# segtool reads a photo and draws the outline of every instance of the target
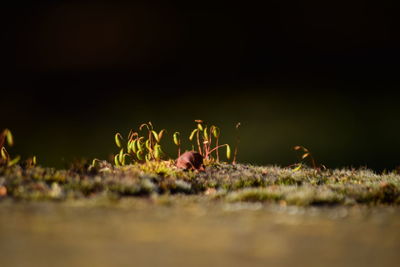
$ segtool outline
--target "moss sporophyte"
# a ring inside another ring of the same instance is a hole
[[[0,158],[0,165],[12,166],[13,165],[17,164],[20,160],[20,156],[16,156],[15,158],[11,158],[11,157],[6,148],[5,145],[7,145],[11,148],[14,144],[14,139],[12,133],[9,129],[4,129],[0,134],[0,153],[1,157]]]
[[[137,162],[142,163],[152,161],[161,161],[167,158],[162,146],[161,142],[167,131],[164,129],[157,131],[151,122],[140,124],[138,131],[131,129],[126,139],[120,133],[116,133],[114,137],[115,143],[119,149],[118,153],[114,155],[114,164],[117,166],[123,166]],[[231,157],[231,147],[227,144],[220,145],[219,142],[221,132],[219,127],[213,125],[209,127],[201,120],[195,120],[196,128],[190,133],[189,140],[196,142],[198,151],[187,151],[181,156],[181,138],[180,132],[175,132],[172,136],[173,143],[178,147],[178,158],[175,165],[185,169],[199,169],[197,162],[201,156],[201,166],[203,163],[220,162],[219,148],[226,147],[226,157],[229,161]],[[235,159],[236,161],[237,148],[235,148]]]
[[[212,161],[216,160],[218,163],[220,159],[219,156],[219,149],[226,146],[226,158],[229,160],[231,157],[231,149],[228,144],[224,144],[220,145],[219,140],[221,132],[218,126],[213,125],[209,127],[201,120],[194,120],[197,125],[195,129],[193,129],[189,137],[189,141],[193,141],[196,136],[195,140],[197,145],[199,155],[202,155],[205,161]],[[212,156],[214,151],[216,155],[216,159]],[[215,139],[215,145],[213,145],[213,139]]]
[[[115,143],[119,149],[119,153],[114,156],[114,162],[116,166],[124,166],[131,163],[138,162],[144,162],[154,160],[160,161],[165,155],[161,147],[161,141],[166,131],[163,129],[158,132],[155,130],[152,123],[148,122],[149,123],[144,123],[139,127],[139,131],[130,130],[128,136],[125,140],[120,133],[115,133]],[[144,135],[139,134],[146,131]]]
[[[156,196],[162,194],[169,196],[173,194],[194,194],[209,199],[220,199],[227,202],[252,201],[274,202],[284,205],[324,205],[385,204],[396,205],[400,204],[400,175],[396,172],[387,172],[380,175],[365,169],[327,169],[318,164],[307,148],[296,145],[295,150],[301,152],[300,161],[295,169],[270,166],[255,166],[247,164],[232,164],[220,161],[218,149],[224,146],[228,149],[226,157],[230,158],[230,148],[227,144],[219,145],[221,131],[215,126],[208,127],[203,121],[196,120],[196,127],[188,138],[198,146],[199,151],[187,151],[180,153],[181,143],[180,134],[175,132],[171,139],[178,148],[178,160],[168,159],[161,146],[167,133],[164,129],[156,130],[151,122],[140,125],[137,131],[131,130],[126,138],[119,133],[115,134],[115,142],[119,150],[115,157],[114,165],[104,160],[94,159],[88,168],[85,164],[65,170],[59,170],[37,166],[36,157],[31,157],[22,164],[18,163],[19,157],[11,158],[6,148],[15,144],[10,130],[3,130],[0,135],[1,154],[0,163],[0,199],[10,198],[17,200],[56,200],[104,198],[115,200],[127,196]],[[304,163],[308,158],[312,169]]]

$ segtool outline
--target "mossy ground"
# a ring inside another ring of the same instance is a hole
[[[273,166],[255,166],[243,164],[234,165],[222,163],[207,166],[206,172],[186,171],[176,168],[172,161],[152,162],[121,167],[114,167],[104,161],[99,163],[96,167],[84,168],[72,168],[68,170],[56,170],[52,168],[35,167],[25,168],[18,166],[7,168],[0,168],[0,199],[23,200],[53,200],[102,199],[117,200],[126,197],[141,197],[168,196],[177,194],[196,195],[206,199],[213,200],[217,199],[230,202],[245,201],[270,202],[285,205],[324,205],[387,204],[396,205],[400,204],[400,175],[396,173],[377,174],[370,170],[364,169],[355,170],[349,169],[338,169],[319,171],[307,168],[295,171],[289,168],[284,168]]]

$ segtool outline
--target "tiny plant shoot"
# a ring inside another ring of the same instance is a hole
[[[236,137],[235,144],[234,157],[232,163],[235,164],[236,164],[237,154],[238,150],[238,146],[240,142],[239,131],[239,127],[242,125],[240,124],[242,123],[238,122],[235,127],[236,129]]]
[[[10,146],[11,148],[14,144],[14,139],[12,133],[9,129],[4,129],[0,134],[0,165],[4,165],[9,167],[14,165],[18,163],[20,159],[20,156],[16,156],[16,157],[12,159],[9,154],[5,146],[6,145]]]
[[[126,141],[120,133],[116,133],[114,137],[116,145],[120,149],[118,154],[114,155],[114,162],[116,166],[123,166],[135,162],[142,162],[154,160],[158,161],[162,159],[165,154],[162,149],[160,143],[166,131],[163,129],[158,132],[155,130],[152,123],[148,122],[149,123],[144,123],[139,127],[139,131],[130,130]],[[139,133],[144,133],[142,135]]]
[[[162,150],[161,142],[167,130],[163,129],[157,131],[151,122],[140,124],[138,131],[131,129],[127,137],[123,137],[121,133],[116,133],[114,137],[115,143],[119,150],[117,154],[114,155],[114,164],[117,166],[123,166],[132,163],[137,162],[141,163],[151,161],[159,161],[166,158],[166,153]],[[220,128],[214,125],[209,127],[201,120],[195,120],[196,126],[190,133],[189,140],[195,143],[192,147],[192,151],[198,153],[207,162],[220,162],[220,157],[219,148],[226,147],[226,157],[228,160],[232,158],[232,154],[231,147],[227,144],[221,144],[219,143],[221,132]],[[177,146],[178,158],[182,156],[182,145],[180,132],[174,132],[172,136],[173,143]],[[234,153],[234,162],[236,162],[237,148],[239,140],[238,135],[237,138]],[[237,130],[240,124],[241,123],[237,123],[236,128]],[[194,151],[195,146],[198,152]],[[95,163],[92,164],[94,167]]]
[[[313,169],[316,170],[326,169],[327,168],[323,165],[321,165],[317,164],[313,156],[310,151],[310,150],[303,146],[298,146],[300,145],[293,147],[294,150],[302,153],[300,157],[299,163],[293,165],[296,167],[292,170],[296,171],[300,170],[305,164],[304,162],[306,159],[310,159],[309,160]]]
[[[180,134],[179,132],[175,132],[173,135],[173,140],[175,145],[178,146],[178,159],[181,155],[181,145]]]
[[[206,161],[214,161],[212,154],[215,150],[217,159],[215,160],[219,163],[219,152],[218,150],[222,147],[226,146],[226,155],[227,159],[231,159],[231,150],[229,145],[225,144],[219,145],[220,130],[217,126],[213,125],[209,127],[201,120],[195,120],[197,128],[193,129],[188,139],[191,141],[196,137],[196,141],[199,154],[201,154]],[[213,139],[215,139],[215,144],[213,148]]]

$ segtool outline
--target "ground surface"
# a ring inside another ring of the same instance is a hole
[[[189,195],[206,195],[211,199],[223,199],[229,202],[251,201],[274,202],[283,205],[296,205],[300,206],[317,205],[346,205],[365,204],[370,205],[383,204],[400,205],[400,175],[395,172],[379,175],[369,170],[356,170],[340,169],[319,171],[312,169],[304,168],[297,171],[287,168],[244,165],[217,164],[207,167],[205,172],[185,171],[175,168],[172,162],[164,162],[152,162],[145,164],[138,164],[115,168],[106,162],[99,162],[94,166],[87,168],[82,166],[65,170],[59,170],[37,167],[24,169],[18,166],[0,169],[0,196],[5,199],[24,200],[60,200],[104,198],[117,200],[124,197],[184,194]]]
[[[90,168],[76,167],[69,170],[57,170],[38,167],[25,169],[18,166],[0,170],[0,261],[3,266],[225,266],[398,266],[400,242],[400,176],[396,173],[376,174],[368,170],[327,170],[322,172],[309,169],[294,170],[287,168],[221,164],[208,167],[205,172],[191,172],[179,170],[173,167],[171,162],[154,163],[115,168],[104,162]]]
[[[0,255],[2,266],[262,266],[398,266],[400,243],[400,209],[396,207],[368,207],[364,206],[340,207],[316,207],[280,206],[275,204],[210,202],[198,197],[179,196],[169,198],[169,203],[161,204],[141,198],[125,199],[115,204],[103,206],[85,201],[79,201],[59,203],[39,202],[19,204],[4,202],[0,205]]]

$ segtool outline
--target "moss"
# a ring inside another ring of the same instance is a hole
[[[23,168],[16,166],[8,168],[0,167],[0,186],[5,187],[8,194],[1,199],[46,200],[82,199],[108,195],[116,199],[129,196],[144,196],[186,194],[205,196],[211,199],[224,199],[228,201],[261,201],[285,203],[291,205],[304,205],[371,204],[400,204],[400,176],[396,173],[387,173],[380,175],[365,169],[358,170],[342,169],[319,171],[305,168],[295,172],[288,168],[282,168],[275,166],[255,166],[243,164],[234,165],[222,163],[208,166],[205,172],[191,171],[186,171],[176,168],[171,161],[153,161],[148,163],[128,165],[121,167],[113,167],[106,162],[100,162],[96,168],[83,169],[57,170],[50,168],[37,167]],[[219,197],[209,196],[210,192],[214,192]]]
[[[226,200],[231,202],[242,201],[248,201],[252,202],[257,201],[277,201],[282,199],[283,198],[283,194],[282,192],[271,187],[267,187],[269,188],[248,188],[232,192],[226,196]]]

